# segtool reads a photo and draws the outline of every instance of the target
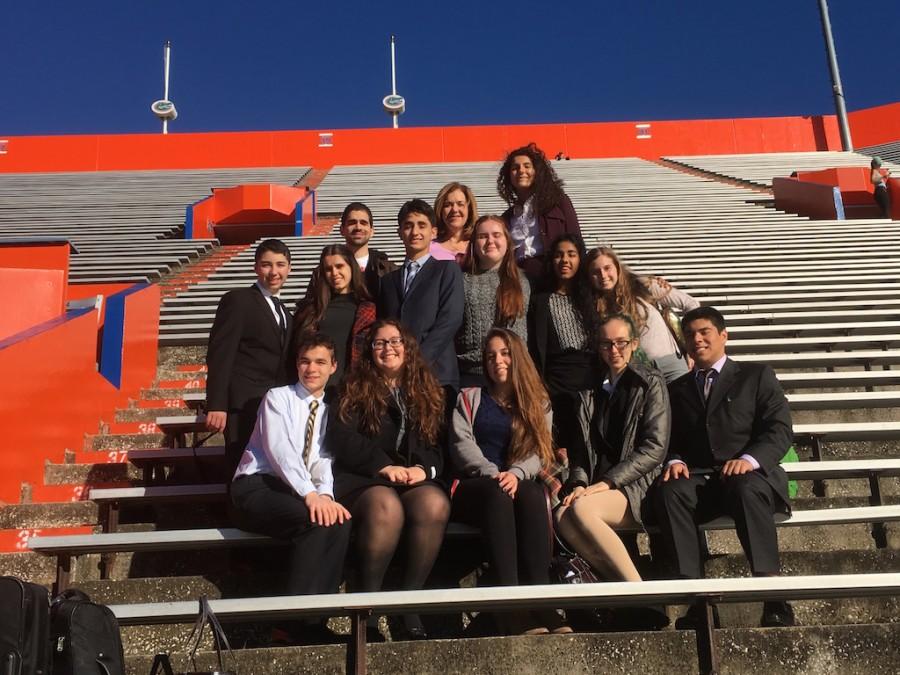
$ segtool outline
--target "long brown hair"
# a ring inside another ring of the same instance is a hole
[[[502,340],[510,351],[511,363],[508,376],[511,387],[512,395],[508,402],[512,431],[510,445],[509,462],[513,463],[521,460],[533,453],[537,454],[544,468],[549,467],[554,460],[551,431],[546,424],[546,413],[550,408],[549,396],[536,369],[523,340],[510,330],[503,328],[492,328],[485,337],[482,359],[483,370],[490,383],[487,365],[487,344],[495,337]]]
[[[515,245],[508,230],[506,223],[502,217],[495,215],[486,215],[479,218],[474,225],[466,254],[465,271],[471,274],[479,274],[481,271],[476,253],[478,228],[485,222],[494,221],[500,224],[507,246],[506,252],[498,268],[499,282],[496,298],[495,324],[499,326],[511,326],[517,318],[524,316],[526,310],[519,269],[515,259]]]
[[[415,336],[398,321],[393,319],[383,319],[376,322],[369,331],[362,355],[343,382],[338,412],[342,421],[350,424],[354,415],[358,415],[362,432],[370,436],[377,436],[391,396],[391,391],[384,376],[374,363],[372,342],[379,329],[393,325],[399,332],[404,344],[404,365],[399,381],[399,388],[408,412],[410,425],[428,445],[437,445],[441,424],[444,418],[444,391],[422,356]]]
[[[324,246],[320,254],[319,263],[313,274],[313,286],[308,298],[299,304],[295,317],[295,332],[303,332],[317,329],[319,323],[322,319],[333,296],[333,292],[325,277],[324,263],[327,256],[340,256],[349,267],[351,275],[350,292],[358,302],[372,300],[365,284],[362,272],[353,254],[347,246],[340,244],[333,244]]]
[[[639,335],[646,325],[648,313],[647,308],[643,303],[653,304],[654,300],[649,290],[627,265],[623,264],[613,249],[604,245],[593,249],[587,254],[585,263],[589,271],[594,261],[603,256],[609,257],[617,269],[618,279],[611,293],[595,289],[592,285],[597,311],[600,317],[618,313],[625,314],[631,317]]]
[[[471,188],[458,182],[451,182],[441,188],[434,202],[434,210],[436,219],[437,241],[442,241],[448,237],[448,230],[443,218],[442,209],[450,194],[457,190],[463,192],[467,203],[468,216],[462,230],[461,236],[462,240],[469,240],[471,236],[478,217],[478,210],[476,198]]]

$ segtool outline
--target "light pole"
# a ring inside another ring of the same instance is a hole
[[[848,152],[853,150],[853,146],[848,121],[844,95],[838,65],[830,21],[827,0],[819,0],[819,9],[832,83],[833,94],[843,150]]]

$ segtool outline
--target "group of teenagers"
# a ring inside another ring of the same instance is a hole
[[[789,407],[771,367],[727,358],[724,317],[658,277],[637,276],[608,246],[585,251],[575,211],[550,163],[534,144],[511,151],[498,173],[498,192],[511,205],[505,214],[478,216],[475,196],[467,186],[450,182],[431,204],[412,198],[398,211],[397,230],[406,254],[400,267],[369,245],[374,226],[371,210],[359,201],[346,206],[339,227],[346,244],[324,246],[304,297],[291,309],[278,298],[290,271],[291,250],[278,239],[263,240],[255,251],[256,284],[226,293],[219,305],[208,342],[207,426],[225,434],[227,460],[236,467],[229,494],[239,526],[292,541],[287,594],[336,593],[353,533],[354,571],[347,584],[355,591],[380,591],[395,553],[402,550],[400,589],[423,589],[442,545],[448,520],[479,528],[491,585],[549,584],[555,536],[605,580],[641,581],[631,550],[615,530],[655,525],[654,549],[675,578],[702,578],[704,561],[698,524],[723,514],[731,516],[754,575],[779,574],[778,546],[773,513],[790,511],[786,476],[779,464],[793,440]],[[497,630],[507,634],[567,633],[573,630],[557,611],[498,613]],[[323,623],[288,626],[286,642],[307,643],[331,638]],[[787,603],[765,603],[762,625],[793,625],[793,611]],[[399,631],[410,640],[428,637],[419,616],[403,615]],[[689,628],[701,619],[693,607],[675,625]],[[681,311],[680,332],[667,320],[669,308]],[[372,623],[370,640],[380,637]]]

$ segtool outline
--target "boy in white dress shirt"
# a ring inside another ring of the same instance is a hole
[[[269,389],[259,408],[256,423],[231,485],[231,498],[239,524],[248,530],[292,541],[288,590],[289,595],[336,593],[342,578],[343,564],[350,536],[350,513],[333,499],[331,457],[322,447],[329,411],[324,399],[325,386],[336,369],[333,340],[323,334],[312,334],[299,340],[296,348],[297,384]],[[335,637],[322,622],[303,624],[302,630],[288,630],[276,637],[277,641],[297,644],[312,644],[334,641]]]

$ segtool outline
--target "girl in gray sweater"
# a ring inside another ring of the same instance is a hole
[[[482,386],[486,383],[482,366],[482,348],[485,337],[493,327],[507,328],[527,342],[526,314],[530,299],[530,284],[516,264],[513,244],[505,222],[498,216],[488,215],[477,219],[469,244],[464,275],[465,300],[464,319],[456,341],[461,387]]]

